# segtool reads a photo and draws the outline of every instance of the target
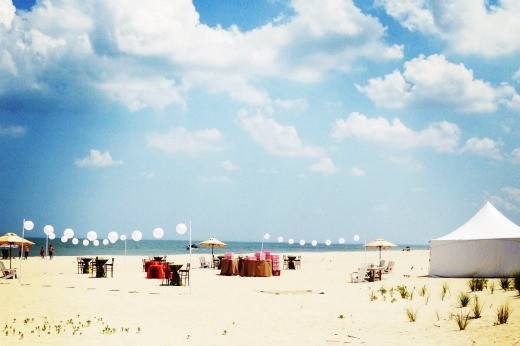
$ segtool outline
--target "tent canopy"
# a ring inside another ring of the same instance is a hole
[[[22,245],[22,242],[24,246],[27,245],[33,245],[34,243],[28,240],[21,237],[14,233],[6,233],[5,235],[1,236],[0,237],[0,244],[3,245]]]
[[[520,238],[520,227],[515,224],[506,217],[489,202],[488,201],[473,217],[464,224],[452,232],[435,240],[466,240],[489,239],[503,239]]]
[[[430,275],[448,277],[504,277],[520,271],[520,263],[518,259],[520,255],[520,227],[513,223],[495,208],[491,203],[487,202],[477,213],[464,224],[449,234],[430,241]]]

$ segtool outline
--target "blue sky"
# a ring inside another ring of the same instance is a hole
[[[133,9],[123,1],[79,3],[58,0],[22,1],[0,0],[0,226],[2,231],[17,230],[24,216],[35,221],[38,236],[45,224],[53,224],[58,232],[70,226],[81,236],[93,228],[102,236],[113,230],[125,232],[140,228],[148,239],[154,227],[164,227],[167,238],[176,239],[175,224],[192,218],[195,238],[204,238],[211,234],[227,240],[259,240],[264,232],[307,241],[346,238],[359,234],[363,240],[381,236],[400,243],[424,243],[459,226],[488,199],[516,223],[520,223],[520,126],[520,41],[519,6],[513,1],[453,1],[450,6],[424,0],[406,4],[395,0],[356,1],[338,0],[193,1],[148,1]]]

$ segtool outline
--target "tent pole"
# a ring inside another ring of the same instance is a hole
[[[22,263],[22,256],[24,239],[25,223],[25,219],[24,217],[22,224],[22,240],[21,247],[19,247],[19,255],[20,253],[19,262],[19,270],[18,277],[21,281]]]

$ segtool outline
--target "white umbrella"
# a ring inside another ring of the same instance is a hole
[[[199,246],[207,248],[211,248],[212,258],[213,261],[214,259],[214,249],[215,247],[220,248],[227,246],[228,245],[219,240],[213,237],[210,237],[210,238],[200,243],[199,242]]]
[[[379,259],[381,262],[381,251],[382,249],[386,249],[392,247],[396,247],[397,245],[381,238],[379,238],[365,245],[366,248],[372,248],[379,249]]]

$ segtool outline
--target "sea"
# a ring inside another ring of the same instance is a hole
[[[127,255],[152,256],[183,254],[188,254],[188,242],[180,240],[143,240],[136,242],[130,239],[126,241],[126,245]],[[79,245],[74,245],[69,241],[65,244],[58,238],[48,243],[53,245],[55,249],[54,256],[79,256],[112,255],[116,256],[125,254],[125,241],[118,241],[114,244],[104,245],[101,243],[97,247],[93,245],[84,246],[80,240]],[[309,242],[302,246],[297,243],[291,245],[287,243],[268,242],[264,242],[263,246],[264,250],[268,250],[274,253],[317,252],[360,251],[364,250],[363,244],[332,244],[328,246],[324,244],[319,244],[313,247]],[[244,254],[258,252],[262,247],[262,242],[224,241],[228,245],[224,248],[215,248],[213,252],[222,254],[226,252],[230,252]],[[30,249],[30,256],[39,256],[41,246],[45,246],[46,238],[26,238],[35,243]],[[414,249],[427,249],[429,245],[405,244],[400,244],[393,250],[401,250],[407,247]],[[211,254],[211,248],[192,248],[192,254]],[[201,241],[193,241],[193,244],[197,244]],[[13,256],[15,251],[13,248]]]

